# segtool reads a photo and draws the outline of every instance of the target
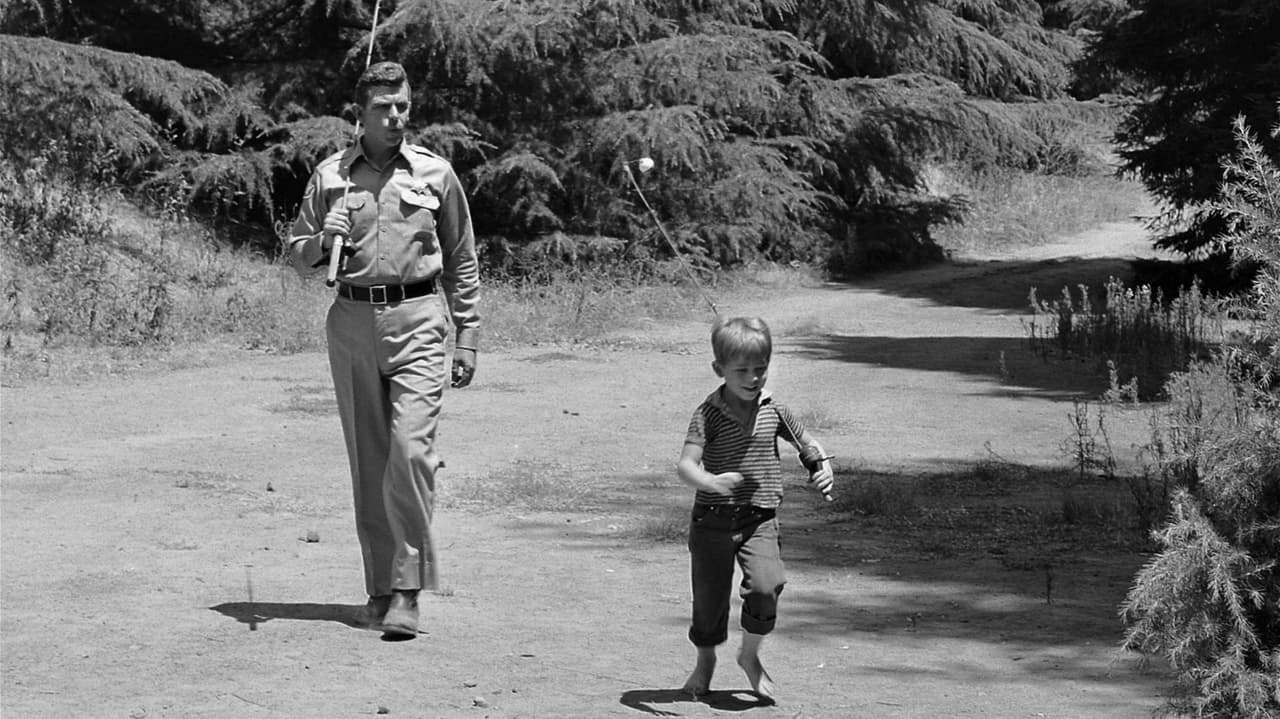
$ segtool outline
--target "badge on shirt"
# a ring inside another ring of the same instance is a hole
[[[401,198],[407,204],[435,211],[440,208],[440,200],[426,181],[420,181],[409,186],[402,191]]]

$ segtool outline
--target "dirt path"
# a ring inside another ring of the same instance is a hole
[[[784,509],[784,548],[790,577],[777,633],[766,646],[766,664],[782,688],[778,706],[757,706],[726,645],[712,698],[695,704],[677,693],[693,657],[687,642],[687,555],[676,535],[690,499],[671,471],[690,411],[714,385],[706,349],[707,322],[636,330],[661,351],[633,352],[537,347],[483,355],[478,386],[450,394],[441,440],[447,464],[440,515],[445,588],[424,600],[426,633],[410,643],[386,643],[354,624],[364,598],[344,459],[323,356],[237,355],[216,366],[74,385],[4,387],[1,468],[3,709],[4,717],[593,717],[746,715],[767,717],[1137,717],[1158,706],[1163,683],[1114,651],[1122,628],[1115,611],[1142,556],[1113,550],[1058,553],[1049,568],[1028,552],[966,549],[962,532],[930,548],[913,539],[913,530],[818,501],[796,481]],[[1072,397],[1097,395],[1097,381],[1078,368],[1044,364],[1027,352],[1021,323],[1027,286],[1100,281],[1125,269],[1122,250],[1082,253],[1081,259],[1041,256],[937,268],[855,284],[717,298],[725,312],[762,313],[774,326],[778,344],[771,387],[812,418],[849,484],[873,475],[918,486],[950,470],[1003,460],[1034,466],[1059,465]],[[1117,447],[1141,442],[1144,416],[1134,411],[1113,418]],[[973,495],[1019,496],[1008,474]],[[1111,243],[1132,228],[1112,228],[1099,242]]]

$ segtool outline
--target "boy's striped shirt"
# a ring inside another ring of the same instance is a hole
[[[780,506],[783,492],[782,476],[776,439],[780,436],[796,446],[804,428],[785,406],[774,401],[766,391],[762,393],[755,413],[754,427],[744,427],[729,411],[723,399],[721,387],[709,395],[693,413],[685,442],[703,447],[702,464],[705,470],[714,474],[732,471],[742,473],[744,480],[729,497],[697,490],[695,501],[700,504],[739,504],[771,509]]]

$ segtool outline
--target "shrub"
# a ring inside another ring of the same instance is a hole
[[[1184,370],[1195,360],[1207,358],[1211,349],[1220,343],[1224,333],[1221,309],[1217,301],[1202,294],[1198,285],[1193,284],[1175,298],[1165,298],[1160,290],[1145,286],[1130,288],[1114,277],[1108,280],[1101,298],[1094,298],[1086,285],[1079,285],[1075,293],[1068,287],[1063,287],[1060,298],[1052,301],[1041,300],[1033,287],[1029,299],[1035,318],[1028,325],[1029,338],[1035,351],[1046,358],[1055,351],[1062,357],[1096,358],[1099,370],[1107,368],[1116,394],[1126,394],[1123,386],[1136,381],[1136,395],[1142,399],[1154,399],[1165,380],[1174,372]]]
[[[1167,656],[1185,693],[1176,700],[1182,708],[1204,717],[1280,717],[1280,402],[1269,381],[1280,331],[1273,308],[1280,297],[1280,256],[1276,251],[1280,228],[1280,173],[1259,149],[1242,122],[1235,129],[1242,155],[1227,166],[1226,203],[1218,209],[1231,219],[1231,241],[1243,257],[1265,263],[1255,286],[1255,301],[1263,310],[1250,347],[1228,349],[1173,376],[1166,386],[1170,404],[1153,423],[1152,451],[1165,484],[1175,489],[1168,524],[1154,535],[1162,548],[1137,576],[1120,612],[1128,624],[1125,647]],[[1252,355],[1253,362],[1239,362],[1241,355]]]

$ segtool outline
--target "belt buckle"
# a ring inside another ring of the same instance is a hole
[[[378,305],[384,305],[388,304],[387,293],[387,285],[374,285],[369,287],[369,300],[371,304]]]

